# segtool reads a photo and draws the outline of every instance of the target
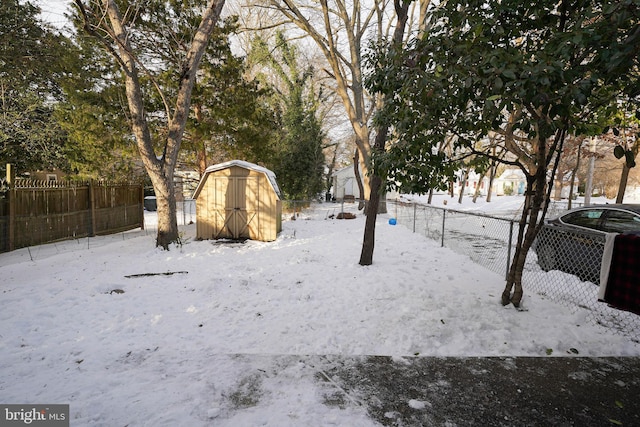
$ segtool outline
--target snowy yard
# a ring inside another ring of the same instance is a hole
[[[293,356],[297,355],[490,356],[640,356],[640,345],[585,321],[586,313],[580,309],[572,310],[532,293],[525,293],[524,312],[499,305],[504,278],[402,227],[387,224],[388,215],[379,218],[373,266],[358,266],[364,223],[362,215],[353,220],[329,219],[339,205],[324,204],[283,223],[284,230],[275,242],[220,243],[213,241],[194,241],[195,225],[184,226],[184,244],[167,252],[154,248],[154,233],[133,232],[118,238],[96,237],[91,244],[77,243],[50,245],[33,261],[26,249],[0,255],[1,298],[0,367],[0,402],[70,403],[72,425],[252,425],[259,418],[271,425],[297,425],[295,419],[328,419],[323,425],[373,425],[360,409],[325,406],[313,383],[318,370],[303,363],[287,365],[265,380],[269,398],[257,408],[251,404],[252,380],[242,377],[247,364],[264,355]],[[232,408],[253,407],[250,412],[234,412]]]

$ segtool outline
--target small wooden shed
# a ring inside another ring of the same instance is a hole
[[[282,228],[282,204],[280,192],[274,172],[255,164],[238,160],[235,160],[207,167],[193,196],[196,201],[196,238],[201,239],[249,239],[263,241],[274,241]]]

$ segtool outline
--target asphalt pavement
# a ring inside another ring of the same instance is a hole
[[[364,356],[351,358],[335,357],[324,358],[322,375],[336,384],[334,392],[325,399],[330,404],[346,404],[346,397],[366,407],[368,414],[379,423],[388,426],[640,426],[640,357],[611,357],[597,358],[573,357],[432,357],[394,358],[379,356]]]

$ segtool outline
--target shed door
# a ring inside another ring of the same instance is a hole
[[[245,238],[249,238],[256,239],[259,235],[259,214],[258,216],[260,202],[259,185],[259,177],[223,177],[215,179],[225,180],[227,185],[224,194],[224,226],[219,229],[216,238],[224,237],[228,237],[236,239]]]

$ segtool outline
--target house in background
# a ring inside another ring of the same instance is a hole
[[[494,180],[493,193],[499,196],[506,195],[523,195],[526,189],[526,180],[523,172],[519,169],[506,169],[499,177]]]
[[[498,177],[493,180],[492,193],[497,196],[510,195],[523,195],[526,189],[526,180],[523,172],[519,169],[507,169]],[[333,173],[333,198],[338,201],[359,199],[359,192],[352,164]],[[453,185],[453,193],[457,195],[460,194],[461,186],[464,185],[464,195],[472,195],[475,193],[477,186],[480,186],[480,195],[485,196],[489,187],[490,178],[486,176],[480,179],[480,175],[474,171],[470,171],[466,182],[462,183],[462,170],[457,173],[457,178]],[[392,199],[398,197],[398,193],[394,191],[387,193],[387,199]]]
[[[353,167],[353,164],[336,171],[332,174],[333,183],[332,187],[333,191],[333,198],[338,201],[359,199],[360,197],[359,191]]]
[[[282,228],[282,207],[281,194],[273,172],[263,167],[244,161],[234,160],[208,167],[205,172],[193,196],[196,200],[196,238],[201,239],[249,239],[263,241],[274,241]]]
[[[453,194],[458,195],[460,194],[461,186],[464,185],[464,195],[474,195],[478,186],[480,186],[480,195],[484,196],[487,194],[487,190],[489,187],[489,177],[484,176],[481,180],[481,175],[473,171],[469,171],[469,175],[464,183],[462,177],[463,171],[456,172],[456,180],[453,185]]]
[[[52,170],[47,170],[33,171],[28,173],[28,178],[37,181],[59,181],[64,179],[67,175],[66,173],[58,169],[54,169]]]
[[[336,171],[332,174],[333,182],[332,188],[333,194],[333,199],[337,201],[353,201],[363,199],[360,193],[354,171],[353,164]],[[387,200],[398,198],[399,194],[395,191],[388,191],[386,195]]]

